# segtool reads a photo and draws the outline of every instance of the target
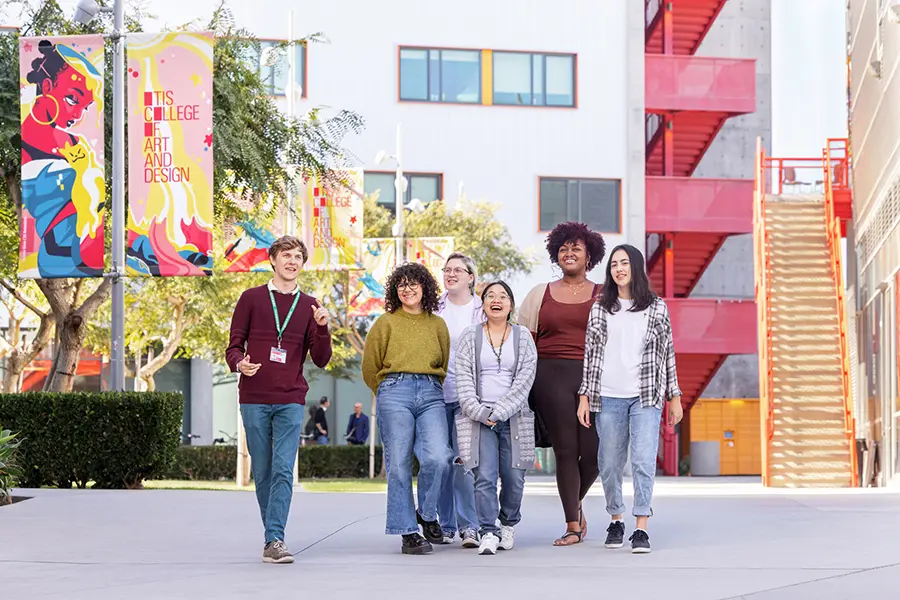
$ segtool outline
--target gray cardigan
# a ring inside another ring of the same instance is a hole
[[[514,325],[512,330],[515,352],[515,364],[513,381],[508,393],[491,406],[483,405],[480,400],[481,389],[480,376],[482,367],[480,357],[484,338],[482,325],[474,325],[467,328],[461,333],[456,351],[456,381],[461,411],[456,418],[459,455],[467,470],[475,469],[479,463],[480,423],[509,421],[512,444],[512,468],[527,469],[533,467],[535,446],[534,431],[534,415],[528,406],[528,398],[535,375],[537,352],[532,336],[526,327]]]

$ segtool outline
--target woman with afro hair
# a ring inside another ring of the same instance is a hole
[[[538,361],[530,402],[537,418],[539,439],[543,428],[555,455],[557,485],[567,525],[565,533],[553,543],[558,547],[580,543],[588,532],[581,502],[598,476],[598,439],[595,432],[580,426],[577,413],[579,403],[578,392],[581,385],[585,347],[585,335],[591,310],[601,287],[588,279],[587,274],[602,261],[605,253],[605,243],[601,235],[581,223],[567,222],[557,225],[548,236],[546,245],[551,263],[558,266],[563,274],[560,279],[534,287],[526,297],[519,314],[519,323],[530,330],[536,341]]]
[[[408,263],[395,268],[385,284],[385,314],[378,318],[367,335],[362,362],[362,373],[365,383],[376,395],[378,425],[382,431],[388,487],[387,494],[386,534],[402,536],[401,553],[406,554],[429,554],[433,543],[443,543],[443,533],[438,520],[437,508],[443,481],[451,465],[452,453],[449,440],[442,383],[447,373],[450,350],[450,335],[445,321],[438,315],[438,284],[426,267],[416,263]],[[414,453],[420,465],[418,476],[418,512],[412,495],[412,474]],[[425,538],[418,533],[420,524]]]

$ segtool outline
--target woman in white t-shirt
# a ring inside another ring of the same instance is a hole
[[[623,520],[625,508],[622,496],[624,466],[630,450],[634,491],[633,515],[636,519],[635,531],[630,538],[633,553],[650,553],[647,519],[653,514],[651,506],[663,406],[669,401],[668,422],[673,426],[682,419],[681,391],[678,385],[671,325],[665,302],[651,291],[643,255],[636,247],[625,244],[612,249],[606,271],[606,281],[601,295],[592,309],[587,330],[583,378],[579,394],[578,417],[584,427],[590,427],[590,412],[598,413],[596,421],[600,443],[599,458],[600,474],[611,522],[607,530],[606,548],[621,548],[624,544],[625,526]]]
[[[470,325],[483,322],[482,300],[474,294],[476,278],[476,264],[469,256],[454,252],[447,259],[443,272],[444,294],[440,297],[437,314],[443,318],[449,330],[451,347],[448,371],[443,387],[448,430],[454,455],[458,455],[458,449],[455,419],[461,410],[457,393],[455,366],[455,354],[460,334]],[[466,473],[460,461],[455,461],[453,467],[449,469],[442,485],[438,509],[444,544],[451,544],[458,532],[463,548],[477,548],[479,544],[477,532],[478,528],[474,494],[474,480],[471,473]]]

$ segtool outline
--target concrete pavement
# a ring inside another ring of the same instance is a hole
[[[294,565],[268,565],[261,563],[262,531],[253,493],[197,491],[22,490],[17,493],[35,498],[0,510],[0,598],[23,599],[222,599],[266,597],[348,599],[388,599],[418,595],[429,599],[498,597],[547,600],[572,596],[582,598],[749,599],[753,600],[900,598],[900,490],[840,490],[833,492],[771,492],[752,480],[659,480],[651,525],[652,555],[636,556],[626,550],[604,550],[606,516],[599,484],[585,503],[590,526],[586,543],[568,548],[553,548],[550,542],[563,531],[562,515],[552,480],[536,478],[529,483],[515,550],[486,558],[458,546],[438,547],[431,556],[412,557],[399,554],[399,538],[384,536],[384,494],[295,493],[287,541],[298,557]]]

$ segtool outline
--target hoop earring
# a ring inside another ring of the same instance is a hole
[[[54,123],[59,117],[60,109],[58,101],[53,96],[49,96],[45,94],[41,94],[40,98],[47,98],[53,101],[55,105],[56,110],[56,114],[50,121],[44,122],[39,119],[34,115],[33,111],[35,106],[37,102],[37,99],[32,103],[30,111],[30,115],[38,124],[43,125],[50,125]]]

